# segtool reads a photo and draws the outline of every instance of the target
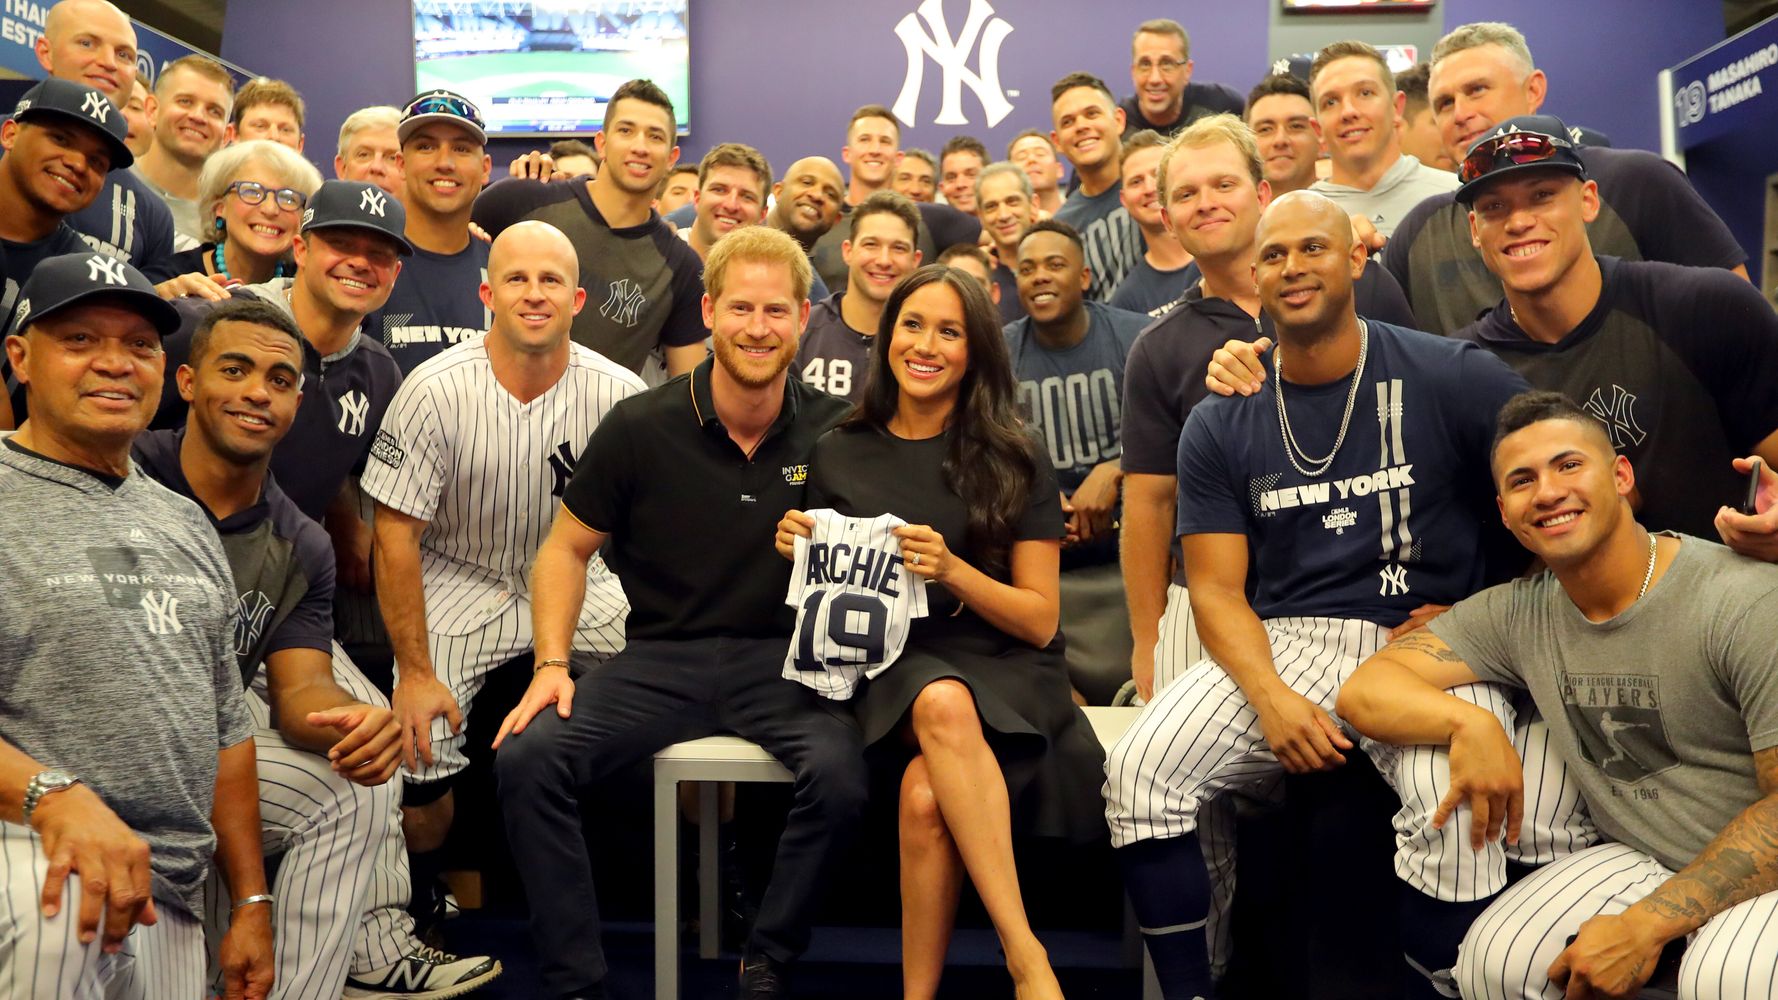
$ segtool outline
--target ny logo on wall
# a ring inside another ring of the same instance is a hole
[[[905,15],[893,29],[906,48],[908,66],[904,82],[892,109],[894,116],[910,127],[916,125],[917,103],[924,79],[924,57],[930,57],[942,71],[940,108],[933,125],[970,125],[962,110],[962,89],[966,85],[974,92],[986,115],[986,127],[995,127],[1014,110],[999,82],[999,53],[1002,44],[1014,28],[997,14],[986,0],[972,0],[961,32],[953,39],[945,20],[942,0],[923,0],[916,12]],[[977,71],[970,71],[968,63],[972,50],[976,53]]]

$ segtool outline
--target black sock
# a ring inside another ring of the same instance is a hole
[[[1210,890],[1208,876],[1196,832],[1181,837],[1139,841],[1116,851],[1126,888],[1140,925],[1143,941],[1153,962],[1164,1000],[1208,1000],[1212,995],[1205,926],[1209,910]]]
[[[1457,959],[1459,944],[1472,923],[1494,900],[1493,896],[1469,902],[1445,902],[1426,895],[1404,883],[1400,883],[1400,935],[1406,962],[1403,974],[1403,997],[1407,1000],[1434,1000],[1459,996],[1450,972]]]
[[[425,852],[409,852],[411,891],[408,912],[423,924],[431,920],[442,891],[438,885],[446,862],[443,848]]]

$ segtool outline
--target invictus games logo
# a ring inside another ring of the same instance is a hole
[[[942,0],[923,0],[916,12],[905,15],[893,29],[905,46],[908,66],[902,87],[892,109],[894,116],[910,127],[916,125],[917,103],[924,79],[924,57],[931,57],[942,73],[940,109],[931,123],[941,125],[970,125],[962,110],[962,89],[966,85],[974,92],[985,113],[987,127],[995,127],[1012,112],[1013,107],[999,83],[998,63],[1001,46],[1014,27],[996,15],[988,0],[970,0],[969,11],[959,34],[953,38],[946,23]],[[977,71],[971,71],[967,65],[973,49],[977,57]]]
[[[806,483],[808,472],[807,463],[783,466],[781,470],[786,484],[793,485],[802,485]]]

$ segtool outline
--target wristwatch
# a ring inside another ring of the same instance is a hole
[[[22,820],[28,826],[33,812],[45,795],[66,789],[80,782],[79,777],[64,771],[50,769],[39,773],[30,779],[26,787],[22,808]]]

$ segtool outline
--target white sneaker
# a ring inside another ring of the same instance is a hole
[[[422,945],[393,964],[361,975],[353,974],[348,976],[343,993],[343,998],[405,998],[409,1000],[445,1000],[467,994],[498,977],[504,971],[499,961],[489,956],[459,957]]]

